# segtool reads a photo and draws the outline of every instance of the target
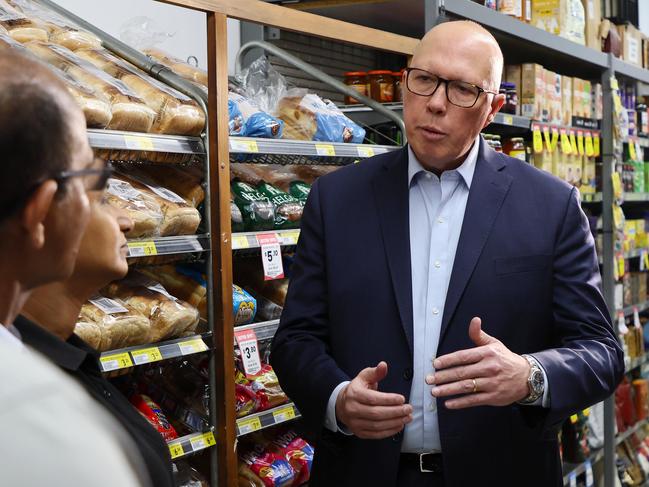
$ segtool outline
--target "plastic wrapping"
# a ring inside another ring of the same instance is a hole
[[[161,435],[167,442],[178,438],[178,435],[175,429],[171,424],[162,410],[150,397],[142,394],[136,394],[130,397],[130,401],[138,411]]]
[[[252,388],[257,396],[258,402],[258,411],[262,411],[267,410],[288,402],[288,398],[281,388],[277,377],[273,369],[269,364],[263,363],[261,369],[257,374],[248,377]]]
[[[253,187],[246,183],[234,180],[231,185],[234,202],[242,213],[244,226],[247,231],[268,230],[273,229],[275,218],[275,213],[274,206],[267,197]]]
[[[197,67],[191,65],[157,48],[148,48],[143,50],[144,53],[161,64],[167,67],[180,76],[188,80],[203,85],[207,90],[208,80],[208,76],[206,71]]]
[[[132,273],[124,280],[112,283],[104,290],[107,295],[114,298],[118,298],[148,318],[151,323],[151,341],[154,342],[194,332],[199,321],[199,311],[188,303],[174,297],[160,284],[141,274]]]
[[[207,319],[207,301],[206,278],[204,274],[196,268],[189,265],[161,265],[163,266],[144,267],[140,272],[155,280],[159,281],[173,296],[185,301],[199,310],[201,317]]]
[[[203,112],[195,102],[185,95],[174,89],[169,87],[103,49],[83,49],[76,52],[78,56],[122,82],[135,92],[157,115],[151,128],[152,132],[157,133],[180,135],[200,135],[205,125],[205,116]]]
[[[97,296],[82,306],[78,322],[80,326],[75,331],[82,339],[99,351],[104,351],[143,344],[149,341],[151,334],[151,324],[148,318],[140,313],[126,302],[120,300],[110,299],[104,296]]]
[[[236,285],[233,285],[233,313],[235,326],[245,325],[250,323],[254,320],[256,313],[256,300],[248,293],[240,287]]]
[[[108,204],[125,211],[133,223],[133,228],[125,235],[130,238],[136,238],[149,237],[159,235],[160,228],[163,220],[163,215],[162,210],[158,202],[151,196],[136,189],[130,184],[124,180],[113,178],[109,178],[106,196]]]
[[[283,122],[263,111],[255,101],[235,93],[229,92],[228,99],[229,121],[229,134],[233,136],[259,137],[266,138],[282,138]]]
[[[82,59],[70,50],[52,43],[36,42],[29,42],[25,46],[37,56],[63,71],[67,73],[76,80],[89,85],[111,103],[112,118],[107,128],[117,130],[149,132],[156,117],[156,113],[144,103],[138,95],[121,81],[117,80],[87,61]]]
[[[272,452],[266,450],[263,445],[257,444],[251,444],[240,447],[240,457],[239,476],[247,479],[255,483],[252,485],[258,485],[260,480],[265,487],[291,487],[294,481],[295,474],[289,462],[284,458]]]
[[[195,234],[201,221],[201,216],[197,209],[187,204],[185,200],[175,193],[163,187],[148,179],[145,173],[133,169],[129,171],[129,176],[121,174],[115,178],[129,183],[133,188],[141,193],[146,195],[157,203],[161,209],[163,218],[159,230],[160,236],[168,236],[191,235]]]
[[[273,203],[275,211],[274,229],[298,228],[302,216],[303,206],[299,201],[289,194],[282,191],[267,182],[262,182],[257,189]]]
[[[0,24],[9,34],[12,38],[19,42],[42,41],[47,41],[49,37],[47,26],[42,22],[30,19],[17,9],[4,0],[0,0]]]
[[[254,413],[258,410],[259,402],[258,396],[253,389],[250,382],[240,370],[235,370],[235,409],[237,418],[243,417]]]
[[[38,4],[34,2],[25,0],[11,0],[12,4],[20,9],[28,18],[43,23],[48,32],[49,41],[63,46],[74,51],[74,50],[84,48],[92,48],[101,47],[101,40],[93,34],[79,29],[78,27],[56,13],[42,7]]]
[[[187,204],[196,208],[203,203],[205,196],[205,192],[202,184],[203,176],[203,172],[201,168],[195,165],[179,167],[157,165],[155,166],[143,166],[138,169],[138,173],[144,174],[146,178],[156,183],[160,186],[167,188],[183,198]]]
[[[297,487],[304,484],[309,481],[314,455],[314,450],[312,446],[303,439],[299,437],[295,431],[288,430],[274,437],[271,441],[273,451],[277,454],[287,459],[295,472],[295,476],[293,486]]]

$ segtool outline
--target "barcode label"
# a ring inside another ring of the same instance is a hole
[[[147,286],[148,289],[159,293],[174,301],[177,301],[177,299],[166,291],[166,290],[161,284],[157,283],[153,284],[151,284]]]
[[[126,313],[130,311],[118,302],[112,299],[104,297],[97,297],[89,300],[90,304],[91,303],[102,311],[107,314],[113,314]]]
[[[163,187],[151,185],[144,183],[147,187],[157,195],[166,200],[175,203],[186,204],[186,201],[175,193]]]

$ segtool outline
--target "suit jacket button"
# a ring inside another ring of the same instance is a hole
[[[391,440],[396,443],[401,441],[401,437],[402,433],[401,432],[397,434],[393,436],[392,436]]]
[[[413,369],[409,367],[405,369],[403,373],[403,379],[407,381],[412,379],[413,375]]]

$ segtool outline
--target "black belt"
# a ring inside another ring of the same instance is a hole
[[[419,454],[415,453],[401,453],[400,460],[403,465],[413,468],[423,473],[443,473],[443,461],[441,453],[423,453]]]

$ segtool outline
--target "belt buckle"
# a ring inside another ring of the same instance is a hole
[[[419,456],[419,462],[420,472],[423,473],[435,473],[435,470],[433,470],[425,469],[423,464],[424,456],[424,455],[428,455],[428,453],[420,453]]]

